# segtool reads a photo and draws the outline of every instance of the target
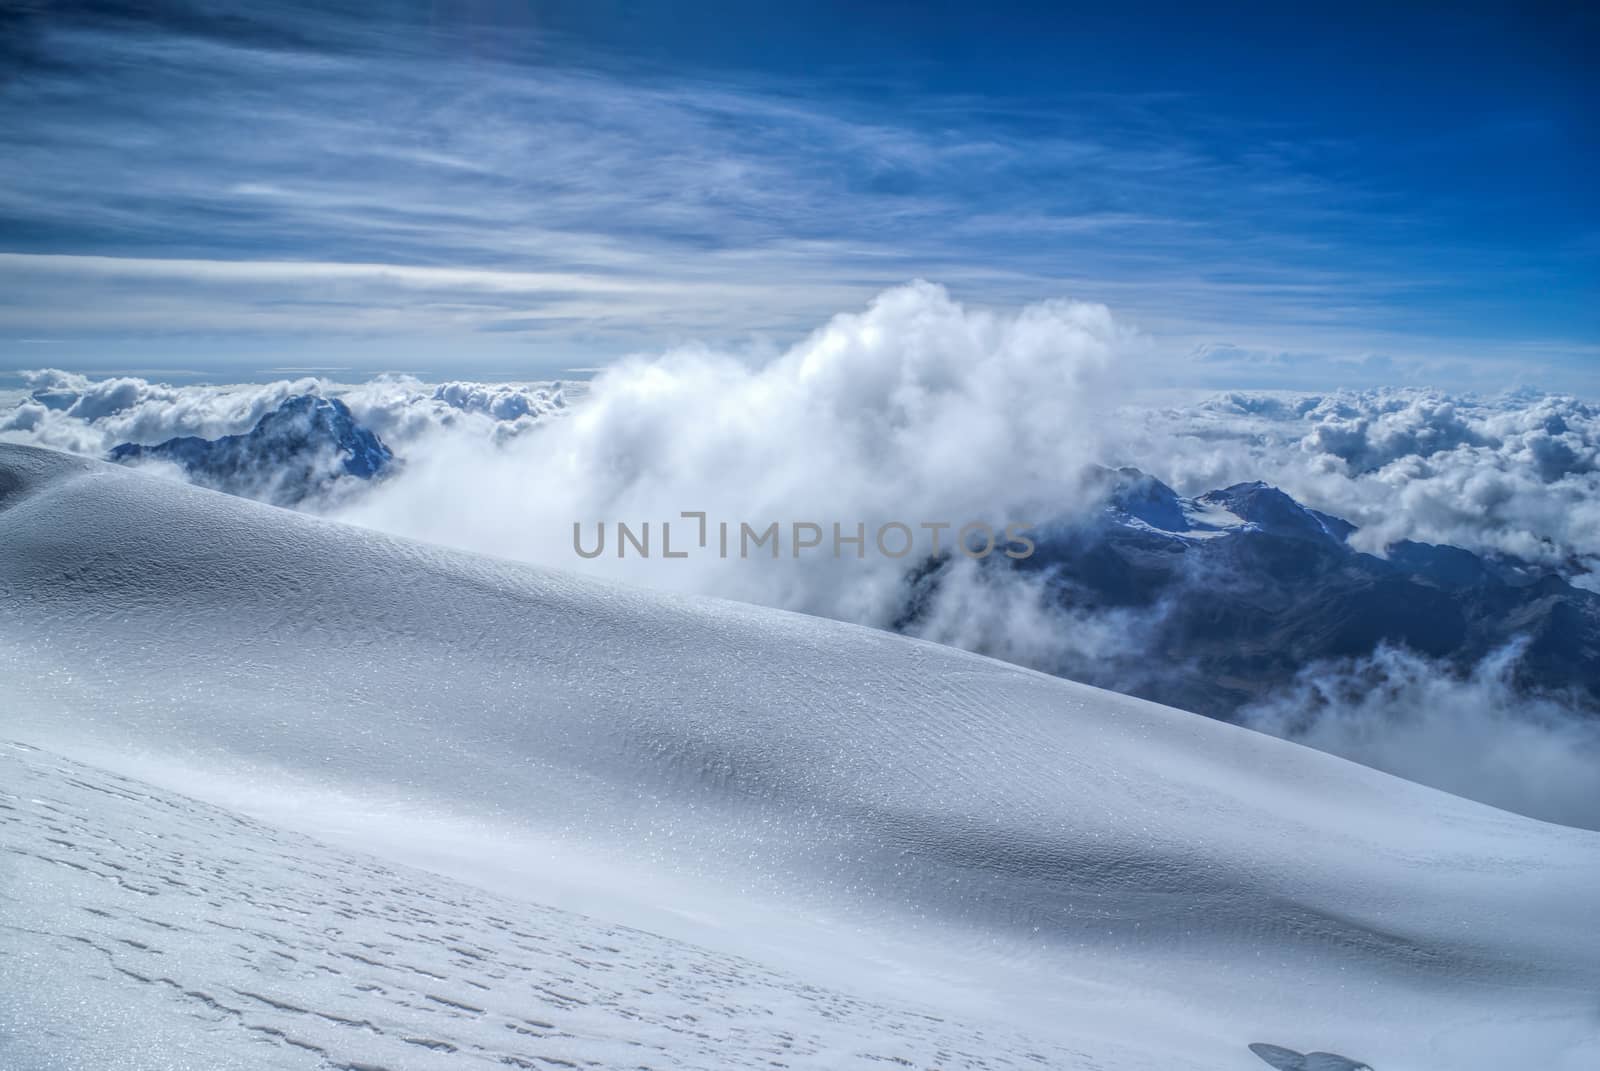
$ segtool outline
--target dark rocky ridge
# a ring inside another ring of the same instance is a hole
[[[1038,578],[1054,604],[1075,613],[1117,612],[1130,632],[1126,653],[1092,660],[1079,655],[1070,635],[1061,637],[1059,661],[1042,669],[1226,719],[1246,704],[1288,684],[1301,669],[1320,660],[1366,657],[1382,645],[1403,647],[1465,670],[1506,644],[1521,639],[1526,645],[1516,668],[1516,683],[1529,691],[1568,693],[1600,711],[1600,597],[1554,574],[1516,561],[1480,556],[1459,548],[1410,542],[1395,543],[1384,558],[1356,550],[1348,542],[1355,526],[1311,509],[1265,483],[1239,484],[1186,499],[1148,474],[1125,468],[1096,475],[1103,506],[1087,519],[1043,526],[1035,555],[1025,560],[990,559],[985,568],[1014,569]],[[897,626],[911,632],[951,563],[929,561],[910,578],[906,607]]]
[[[110,451],[110,460],[127,463],[147,459],[165,460],[179,465],[194,483],[289,507],[323,490],[334,480],[345,476],[366,480],[384,473],[393,461],[393,454],[373,432],[358,424],[343,401],[311,395],[288,398],[275,410],[263,416],[250,432],[209,440],[194,436],[174,438],[155,445],[122,444]]]

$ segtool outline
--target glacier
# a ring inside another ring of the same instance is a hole
[[[738,603],[660,593],[390,537],[78,457],[0,444],[0,835],[7,850],[0,876],[0,1063],[27,1068],[618,1066],[1252,1068],[1261,1052],[1336,1054],[1377,1068],[1593,1068],[1600,1055],[1600,833],[1530,821],[1236,726],[886,632]]]

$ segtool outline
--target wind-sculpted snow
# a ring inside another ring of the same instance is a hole
[[[953,1021],[917,1007],[876,1004],[766,970],[759,965],[639,931],[496,896],[431,874],[336,850],[219,809],[23,745],[0,743],[0,842],[10,877],[1,888],[0,1065],[10,1069],[99,1067],[130,1071],[178,1066],[430,1071],[465,1067],[706,1069],[746,1067],[1015,1069],[1096,1067],[1083,1053]]]
[[[653,593],[399,540],[62,455],[0,447],[0,652],[10,737],[397,861],[411,861],[516,899],[568,907],[772,965],[815,984],[1057,1043],[1108,1068],[1251,1067],[1250,1043],[1357,1057],[1377,1068],[1587,1068],[1599,1057],[1600,835],[1517,818],[1262,735],[892,634],[748,606]],[[237,985],[300,1008],[307,998]]]

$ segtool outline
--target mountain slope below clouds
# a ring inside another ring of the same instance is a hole
[[[572,908],[761,960],[821,985],[994,1027],[987,1044],[1024,1032],[1120,1068],[1249,1067],[1252,1042],[1345,1053],[1379,1068],[1589,1067],[1600,1053],[1592,995],[1600,989],[1600,835],[1525,820],[1231,726],[889,634],[737,604],[671,597],[410,543],[62,455],[0,446],[0,669],[7,687],[6,735],[253,815],[518,898]]]
[[[1547,570],[1505,558],[1484,557],[1453,547],[1400,541],[1380,557],[1350,546],[1354,525],[1309,508],[1264,482],[1243,483],[1188,498],[1138,469],[1099,470],[1096,481],[1104,506],[1086,519],[1043,526],[1035,555],[1019,561],[994,555],[985,565],[1040,580],[1046,602],[1068,614],[1057,635],[1038,638],[1037,668],[1229,720],[1246,705],[1287,689],[1299,673],[1334,660],[1369,658],[1386,645],[1428,656],[1464,674],[1507,645],[1517,645],[1514,682],[1523,694],[1556,694],[1581,711],[1600,712],[1600,594],[1580,589]],[[1112,653],[1080,651],[1071,614],[1118,614],[1128,622],[1129,650]],[[953,564],[949,560],[927,564],[915,577],[897,627],[915,634]]]

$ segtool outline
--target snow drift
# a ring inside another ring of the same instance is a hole
[[[401,863],[415,863],[501,897],[568,908],[762,961],[819,985],[1002,1029],[976,1045],[989,1066],[1037,1064],[1005,1039],[1023,1033],[1080,1053],[1083,1067],[1251,1067],[1250,1043],[1341,1053],[1379,1068],[1589,1067],[1600,1054],[1599,834],[1521,819],[1266,736],[952,650],[849,625],[732,603],[654,593],[408,542],[47,451],[0,445],[0,650],[6,737]],[[6,1013],[21,1022],[59,1020],[71,991],[42,987],[12,997]],[[7,949],[50,962],[48,937],[11,929]],[[52,894],[44,880],[6,894],[27,903]]]

